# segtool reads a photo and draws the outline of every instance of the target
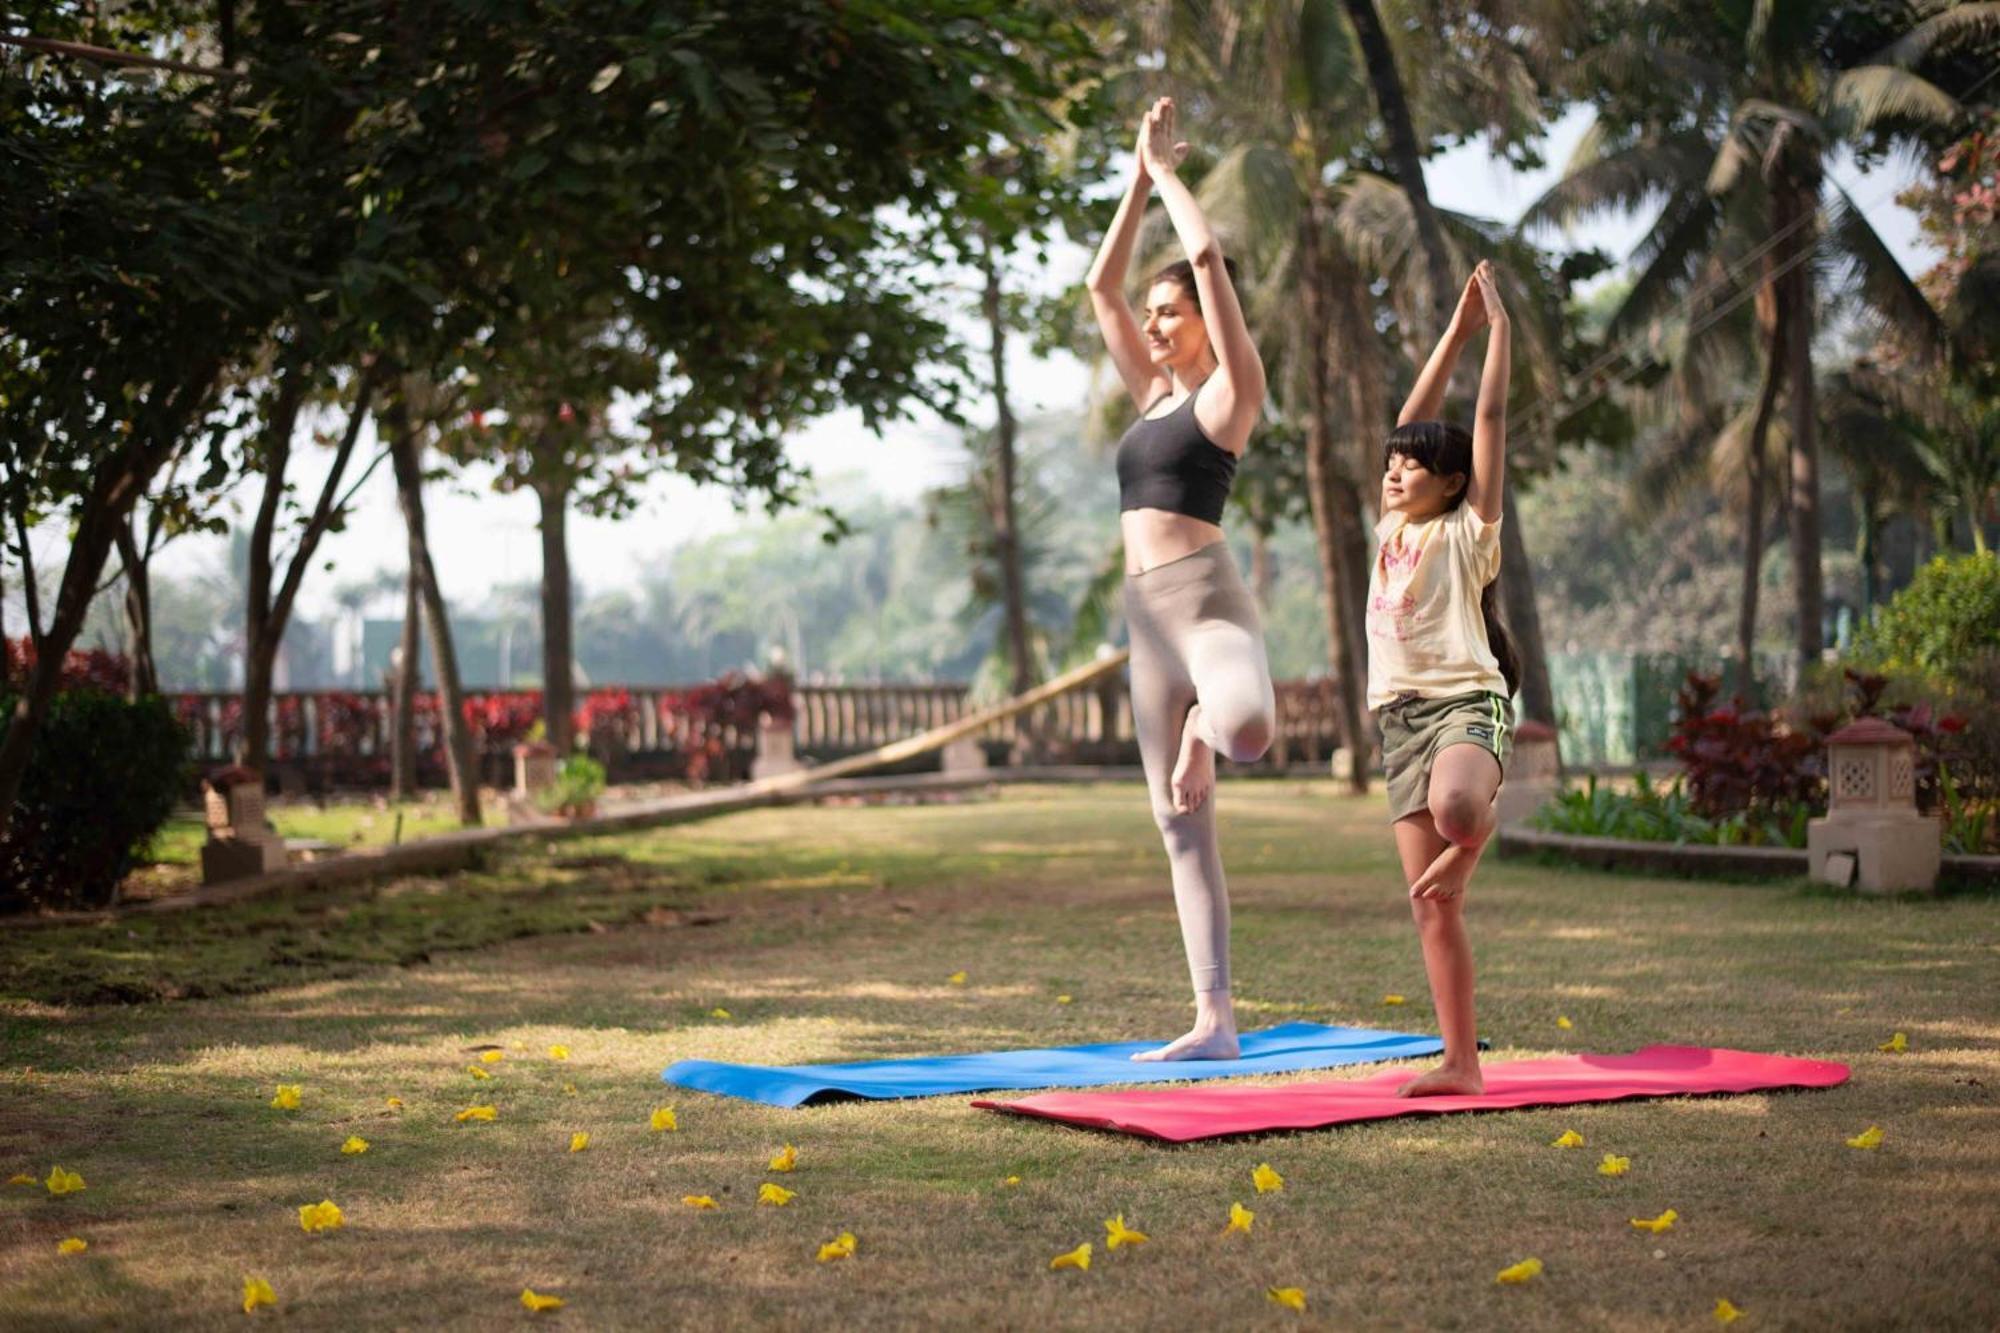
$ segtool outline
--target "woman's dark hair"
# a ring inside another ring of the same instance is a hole
[[[1179,286],[1200,312],[1201,302],[1192,264],[1186,258],[1167,265],[1156,272],[1148,283],[1148,287],[1161,282],[1173,282]],[[1226,273],[1233,289],[1238,283],[1238,268],[1233,258],[1225,256],[1223,260]]]
[[[1462,504],[1469,490],[1473,467],[1472,436],[1462,427],[1442,421],[1418,421],[1399,426],[1386,438],[1383,453],[1384,470],[1393,456],[1402,457],[1439,476],[1463,475],[1467,482],[1447,501],[1447,511]],[[1521,672],[1518,655],[1495,606],[1495,582],[1489,582],[1482,590],[1480,604],[1487,637],[1511,697],[1519,691]]]

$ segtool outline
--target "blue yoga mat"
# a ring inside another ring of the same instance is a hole
[[[1197,1080],[1321,1069],[1436,1054],[1443,1049],[1438,1038],[1372,1029],[1336,1027],[1297,1022],[1240,1035],[1241,1058],[1229,1061],[1210,1060],[1137,1063],[1129,1058],[1136,1052],[1156,1048],[1164,1042],[1130,1042],[836,1064],[771,1067],[682,1060],[663,1071],[668,1084],[790,1108],[826,1098],[892,1099],[984,1091],[1065,1088]]]

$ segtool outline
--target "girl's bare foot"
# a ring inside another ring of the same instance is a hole
[[[1455,899],[1463,896],[1483,851],[1483,846],[1470,848],[1452,843],[1443,850],[1410,888],[1410,897],[1414,899]]]
[[[1240,1056],[1240,1047],[1228,990],[1197,993],[1195,1023],[1190,1032],[1163,1047],[1134,1054],[1131,1059],[1137,1062],[1148,1062],[1204,1059],[1233,1060]]]
[[[1213,790],[1215,769],[1212,749],[1199,738],[1198,723],[1201,708],[1197,702],[1188,712],[1184,726],[1179,755],[1171,777],[1171,794],[1175,810],[1183,814],[1193,813],[1201,807]]]
[[[1466,1066],[1459,1066],[1447,1063],[1401,1086],[1396,1094],[1400,1097],[1417,1097],[1447,1095],[1478,1095],[1483,1093],[1483,1076],[1476,1062]]]

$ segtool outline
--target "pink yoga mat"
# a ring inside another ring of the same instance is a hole
[[[1405,1068],[1351,1081],[1300,1082],[1274,1086],[1205,1084],[1108,1092],[1046,1093],[1010,1101],[976,1100],[974,1106],[1177,1142],[1278,1130],[1295,1130],[1403,1116],[1791,1088],[1828,1088],[1846,1082],[1850,1070],[1843,1064],[1725,1049],[1659,1045],[1623,1055],[1576,1055],[1484,1065],[1485,1092],[1477,1096],[1398,1098],[1395,1091],[1422,1071]]]

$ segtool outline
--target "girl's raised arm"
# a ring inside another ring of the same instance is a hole
[[[1473,434],[1473,470],[1465,501],[1488,523],[1500,520],[1504,507],[1506,421],[1505,416],[1511,372],[1511,323],[1500,297],[1497,276],[1491,264],[1483,261],[1475,270],[1474,277],[1490,331],[1476,407]]]

